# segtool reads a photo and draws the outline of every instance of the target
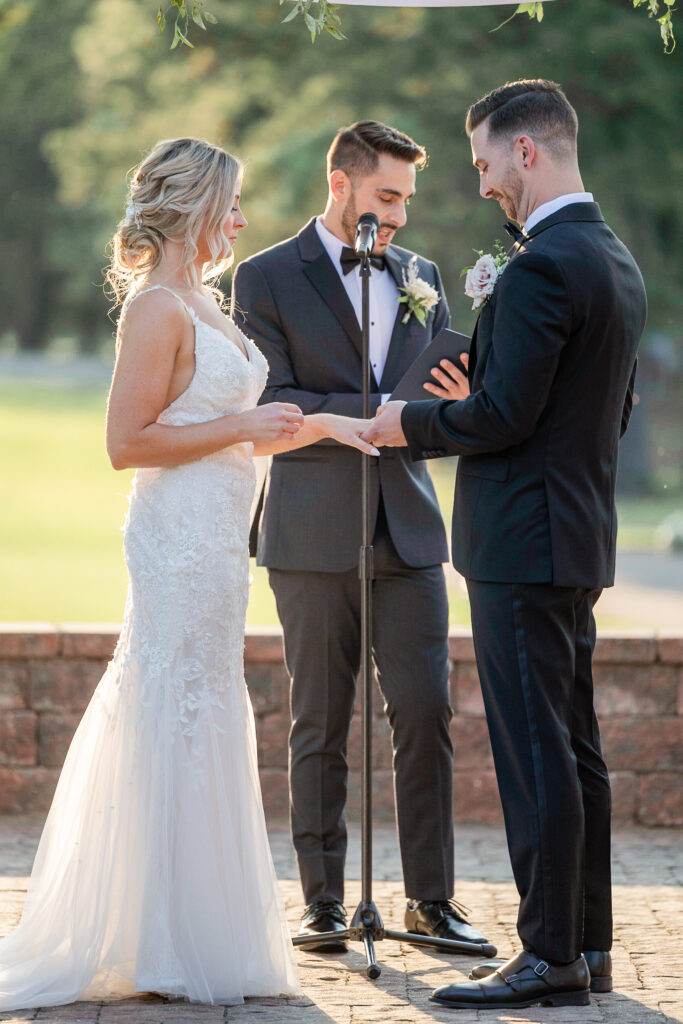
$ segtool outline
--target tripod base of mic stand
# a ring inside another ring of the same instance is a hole
[[[358,905],[349,927],[344,930],[316,934],[314,938],[309,934],[293,936],[292,941],[295,947],[306,947],[315,944],[316,951],[325,952],[317,947],[347,939],[363,942],[367,961],[366,974],[371,980],[376,980],[381,975],[381,968],[376,959],[374,942],[388,939],[440,950],[454,954],[478,955],[487,958],[494,957],[497,952],[496,947],[488,943],[479,944],[464,941],[444,939],[415,933],[396,931],[384,928],[378,911],[373,901],[365,901]]]

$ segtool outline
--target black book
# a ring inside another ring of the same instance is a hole
[[[422,386],[427,382],[439,384],[430,372],[433,367],[438,367],[442,359],[447,359],[455,365],[467,376],[467,371],[460,358],[461,354],[469,352],[471,337],[445,327],[415,361],[404,375],[391,395],[390,400],[398,400],[407,402],[423,400],[439,400]]]

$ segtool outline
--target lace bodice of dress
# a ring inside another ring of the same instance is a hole
[[[258,348],[243,334],[231,319],[226,318],[226,329],[232,336],[200,319],[194,310],[175,292],[163,285],[154,285],[135,294],[125,306],[124,315],[132,302],[151,291],[160,290],[169,292],[183,305],[192,320],[195,332],[195,373],[188,387],[158,416],[158,422],[174,425],[185,425],[206,421],[230,413],[240,412],[255,406],[265,386],[268,367],[265,359]],[[247,352],[246,357],[240,346]]]

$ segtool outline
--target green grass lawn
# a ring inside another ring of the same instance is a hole
[[[104,415],[106,395],[102,389],[69,389],[0,381],[0,445],[2,473],[0,512],[0,621],[120,621],[126,591],[126,574],[122,556],[120,528],[124,519],[132,471],[114,472],[104,450]],[[678,504],[675,497],[659,501],[647,500],[620,505],[621,541],[631,547],[649,546],[659,521]],[[247,622],[253,625],[277,624],[275,605],[264,570],[255,567]],[[431,465],[446,521],[450,523],[454,465],[450,459]],[[460,589],[450,588],[451,624],[468,624],[470,615],[466,595]]]

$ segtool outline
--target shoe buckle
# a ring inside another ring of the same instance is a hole
[[[549,969],[549,965],[544,961],[539,961],[534,968],[534,973],[542,978]]]

